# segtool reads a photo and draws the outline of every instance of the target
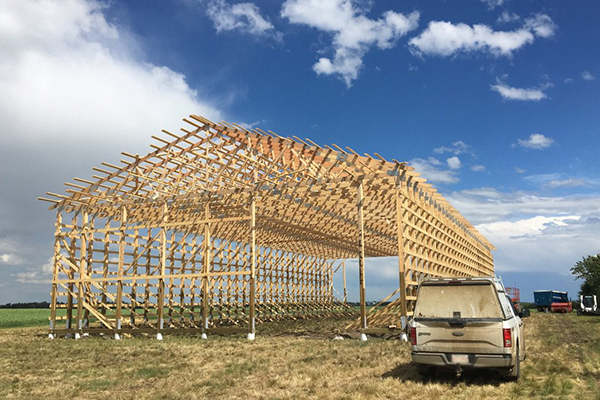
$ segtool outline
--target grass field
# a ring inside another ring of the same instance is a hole
[[[60,339],[51,341],[46,338],[45,310],[0,310],[0,327],[12,324],[34,325],[34,321],[41,321],[41,326],[0,329],[0,398],[157,399],[442,399],[573,399],[600,400],[600,318],[557,314],[534,314],[526,320],[528,358],[522,365],[522,377],[518,383],[505,381],[499,374],[492,371],[466,372],[457,380],[450,371],[438,371],[432,379],[424,380],[416,372],[410,362],[410,347],[401,341],[372,338],[366,343],[351,339],[333,342],[334,330],[343,327],[343,322],[332,320],[308,321],[261,325],[255,342],[249,342],[240,336],[212,336],[204,342],[197,337],[167,336],[163,342],[144,337],[128,338],[118,341],[96,337],[79,340]]]

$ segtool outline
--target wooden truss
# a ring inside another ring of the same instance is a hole
[[[194,114],[184,121],[189,125],[178,135],[167,131],[152,144],[153,151],[145,156],[122,153],[126,158],[120,166],[104,163],[92,181],[76,178],[67,184],[66,195],[50,193],[51,208],[57,211],[51,303],[51,333],[143,333],[228,331],[254,333],[256,322],[278,319],[348,314],[355,312],[346,303],[344,259],[359,259],[360,318],[353,327],[363,330],[399,324],[400,317],[412,315],[416,285],[423,276],[472,276],[493,274],[492,245],[408,164],[360,154],[349,148],[320,146],[307,139],[287,138],[257,129],[251,131],[225,122],[215,123]],[[398,289],[385,299],[386,307],[376,307],[368,315],[365,304],[365,258],[398,256]],[[333,273],[341,268],[344,274],[344,300],[339,302],[334,295]],[[66,317],[56,316],[58,307],[66,307]],[[58,320],[65,320],[64,328],[58,328]]]

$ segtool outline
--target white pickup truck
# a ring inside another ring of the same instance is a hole
[[[445,367],[455,369],[459,377],[463,369],[480,368],[489,368],[500,369],[511,379],[517,380],[520,375],[520,363],[526,356],[523,324],[521,317],[529,316],[529,310],[523,310],[521,315],[516,311],[505,291],[502,281],[494,277],[475,277],[471,278],[427,278],[419,286],[413,318],[410,323],[410,335],[412,346],[412,360],[420,374],[426,375],[431,373],[434,367]]]

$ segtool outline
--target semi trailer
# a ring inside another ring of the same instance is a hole
[[[563,313],[572,312],[572,303],[568,297],[568,292],[564,291],[546,290],[540,290],[538,291],[534,291],[534,300],[538,311],[543,312],[559,312]]]

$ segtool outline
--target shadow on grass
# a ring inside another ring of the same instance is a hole
[[[453,386],[460,384],[470,386],[476,386],[491,385],[497,387],[508,382],[503,373],[496,370],[483,369],[467,370],[462,372],[461,377],[457,378],[455,370],[448,368],[435,368],[429,376],[425,377],[418,373],[414,364],[409,362],[399,364],[393,369],[383,374],[381,378],[388,378],[397,379],[406,382],[427,383],[431,382],[445,384]]]

